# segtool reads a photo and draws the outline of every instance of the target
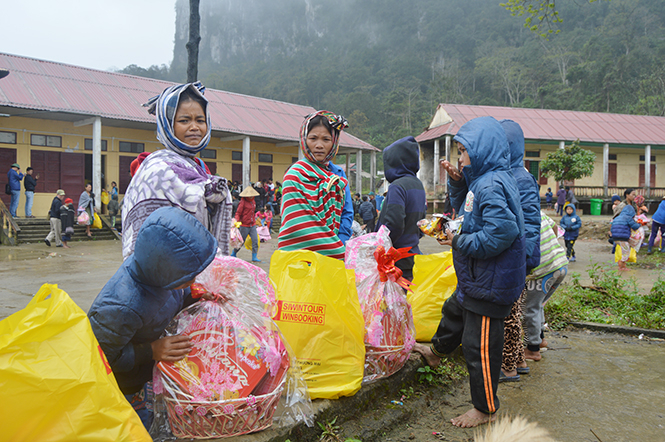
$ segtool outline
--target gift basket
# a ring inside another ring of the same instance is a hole
[[[426,235],[433,237],[438,240],[443,240],[447,239],[446,229],[450,230],[455,234],[459,233],[464,216],[453,219],[443,214],[433,214],[430,219],[423,219],[417,222],[417,224],[421,231]]]
[[[415,342],[415,330],[411,308],[407,300],[404,289],[408,289],[410,282],[402,277],[402,271],[395,266],[395,261],[412,255],[405,249],[393,249],[387,227],[382,226],[379,231],[349,240],[346,245],[345,265],[356,272],[356,286],[365,323],[365,345],[366,349],[365,368],[363,383],[368,383],[391,375],[400,370],[408,358]]]
[[[306,386],[294,357],[276,325],[270,318],[270,312],[276,302],[273,288],[264,271],[240,259],[218,256],[205,271],[200,274],[191,288],[194,299],[208,293],[206,299],[214,296],[214,300],[201,300],[183,310],[174,318],[165,332],[166,336],[185,335],[190,337],[193,348],[185,358],[176,362],[161,361],[156,364],[153,377],[153,388],[157,399],[155,405],[155,423],[152,428],[153,437],[162,440],[169,438],[169,429],[175,437],[203,439],[234,436],[262,430],[272,425],[273,417],[283,392],[285,396],[284,417],[295,420],[310,420],[311,406]]]

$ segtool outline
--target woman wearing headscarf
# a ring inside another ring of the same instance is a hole
[[[88,215],[88,222],[85,224],[86,228],[86,234],[88,237],[92,237],[91,233],[90,228],[94,221],[94,213],[97,211],[95,205],[94,196],[96,196],[92,192],[92,185],[89,183],[85,185],[84,190],[80,196],[78,204],[78,215],[85,211]]]
[[[278,237],[278,248],[282,250],[292,250],[305,249],[343,260],[345,249],[344,243],[352,236],[353,207],[349,186],[343,170],[331,162],[339,150],[340,131],[349,126],[344,117],[323,110],[311,114],[305,118],[300,130],[300,146],[305,158],[293,164],[284,177],[282,192],[282,222]]]
[[[123,231],[123,259],[133,253],[135,241],[143,221],[154,211],[161,207],[176,206],[195,216],[215,237],[223,254],[228,255],[232,202],[225,178],[210,175],[203,162],[194,156],[208,145],[211,135],[211,127],[207,99],[203,96],[205,89],[199,82],[171,86],[145,104],[150,114],[156,115],[157,129],[157,138],[166,149],[156,151],[147,156],[136,171],[123,199],[122,221]]]

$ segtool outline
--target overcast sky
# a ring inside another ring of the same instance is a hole
[[[173,45],[175,29],[175,0],[0,0],[1,22],[0,52],[104,70],[112,68],[121,69],[131,64],[147,67],[153,65],[170,64],[173,56]]]

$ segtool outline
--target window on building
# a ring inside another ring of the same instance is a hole
[[[85,139],[84,145],[84,149],[87,150],[92,151],[93,149],[93,144],[92,146],[93,140],[91,139]],[[101,150],[103,151],[107,151],[107,140],[101,140]]]
[[[200,156],[201,158],[210,159],[216,159],[216,150],[207,148],[200,151]]]
[[[609,154],[608,157],[609,160],[617,160],[617,155],[615,154]]]
[[[655,162],[656,161],[656,157],[654,156],[650,156],[650,160],[651,162]],[[645,161],[645,155],[640,155],[640,161]]]
[[[540,156],[540,151],[525,151],[525,157],[532,157],[539,158]]]
[[[122,152],[136,153],[140,153],[144,152],[144,143],[137,143],[121,141],[119,143],[119,151]]]
[[[11,144],[16,144],[17,136],[16,132],[10,132],[0,131],[0,143]]]
[[[62,140],[60,136],[56,136],[36,134],[31,134],[31,145],[39,146],[58,147],[62,147]]]
[[[258,156],[258,161],[261,162],[268,163],[272,163],[273,161],[273,155],[271,154],[259,153]]]
[[[232,151],[232,160],[235,161],[242,161],[243,159],[242,151]]]

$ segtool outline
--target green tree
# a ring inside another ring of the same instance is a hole
[[[557,33],[561,30],[554,30],[554,28],[564,21],[559,16],[559,11],[556,10],[555,0],[508,0],[504,3],[499,4],[507,9],[513,16],[526,16],[524,26],[542,37],[546,37],[550,34]],[[588,0],[589,3],[593,3],[598,0]]]
[[[554,152],[548,153],[546,159],[542,161],[540,165],[542,174],[548,176],[553,176],[558,182],[565,181],[570,181],[592,175],[596,158],[596,154],[580,147],[579,139],[562,149],[558,149]]]

